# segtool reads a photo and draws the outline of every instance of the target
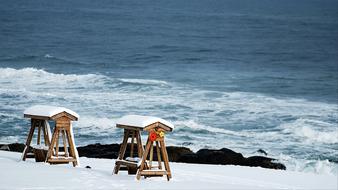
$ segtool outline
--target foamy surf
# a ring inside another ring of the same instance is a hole
[[[338,126],[333,123],[329,123],[321,121],[310,119],[297,119],[297,120],[291,123],[287,123],[280,126],[282,129],[284,133],[291,133],[306,141],[310,143],[315,143],[317,142],[327,144],[337,144],[338,142]]]
[[[121,78],[123,79],[118,79],[118,80],[123,82],[125,83],[129,83],[143,85],[161,85],[165,86],[170,85],[165,81],[158,80],[142,79],[125,79]]]

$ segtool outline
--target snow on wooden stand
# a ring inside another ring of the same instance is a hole
[[[172,131],[174,127],[171,123],[167,121],[160,118],[154,117],[134,115],[127,115],[117,120],[117,127],[125,129],[124,138],[120,149],[119,156],[115,164],[114,173],[117,174],[121,165],[124,165],[128,167],[128,172],[131,168],[136,169],[139,165],[139,169],[137,173],[137,179],[140,179],[141,176],[149,177],[166,175],[168,180],[171,178],[171,174],[168,157],[164,141],[164,136],[165,132]],[[129,133],[135,133],[137,130],[138,137],[139,157],[142,158],[141,163],[136,162],[135,158],[132,158],[132,152],[133,142],[131,148],[131,156],[123,160],[127,144],[127,141],[129,137]],[[140,131],[147,131],[149,135],[147,142],[145,151],[143,151],[143,147],[141,144]],[[158,162],[158,166],[152,166],[153,157],[153,153],[154,143],[156,144]],[[162,169],[161,153],[163,160],[165,169]],[[149,159],[148,164],[146,160],[149,155]],[[130,161],[133,160],[134,162]]]
[[[166,175],[167,177],[168,182],[172,176],[171,173],[168,156],[164,140],[165,134],[165,132],[170,132],[172,131],[174,127],[171,123],[167,122],[164,122],[158,121],[147,126],[143,129],[149,133],[149,134],[145,150],[142,159],[140,167],[137,174],[137,179],[139,180],[141,176],[149,177]],[[153,156],[154,142],[156,145],[156,150],[157,154],[158,164],[157,166],[152,166]],[[161,156],[162,156],[165,169],[162,169],[162,161]],[[146,161],[146,160],[148,156],[149,154],[149,162],[147,166]]]
[[[79,117],[75,112],[66,108],[60,107],[38,105],[29,108],[24,111],[24,117],[31,118],[31,129],[28,136],[26,143],[26,147],[23,153],[23,160],[25,160],[27,156],[28,152],[28,147],[30,146],[35,128],[39,125],[37,144],[40,145],[40,129],[41,127],[44,134],[45,144],[48,148],[48,151],[46,156],[45,161],[51,163],[51,164],[66,163],[72,162],[74,167],[78,164],[78,155],[74,141],[74,137],[72,129],[71,121],[77,121]],[[47,120],[51,120],[55,121],[55,125],[51,140],[50,138],[50,128]],[[35,156],[36,160],[42,160],[41,156],[45,155],[41,152],[40,148],[36,148],[35,152]],[[60,135],[62,136],[64,152],[59,152],[59,140]]]
[[[124,134],[122,144],[121,144],[119,153],[118,158],[115,163],[114,172],[114,174],[118,174],[119,171],[122,165],[128,168],[128,174],[136,174],[136,172],[138,165],[137,163],[142,156],[143,154],[143,149],[140,132],[143,130],[143,127],[140,127],[138,123],[133,122],[136,116],[134,117],[133,115],[129,115],[121,118],[116,122],[116,127],[119,128],[123,128],[124,130]],[[128,143],[129,138],[131,138],[130,149],[130,156],[125,159],[124,158]],[[137,156],[139,157],[134,157],[134,146],[136,142],[137,152]]]

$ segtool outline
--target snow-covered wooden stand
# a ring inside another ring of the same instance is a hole
[[[114,172],[114,174],[118,174],[119,171],[121,166],[123,166],[127,167],[128,171],[128,173],[134,173],[129,171],[136,171],[138,166],[138,162],[142,156],[143,154],[143,149],[140,132],[144,130],[142,126],[139,122],[141,118],[139,117],[141,116],[131,115],[127,115],[117,120],[116,125],[117,128],[123,128],[124,130],[124,134],[122,144],[121,144],[119,153],[118,158],[115,163]],[[129,138],[131,138],[130,149],[130,156],[124,159],[125,155],[124,157],[127,147]],[[137,152],[137,156],[139,157],[134,157],[134,146],[136,142]]]
[[[153,121],[148,123],[144,128],[149,134],[146,146],[139,169],[137,175],[137,179],[139,180],[141,176],[149,177],[166,175],[168,182],[172,176],[171,173],[168,156],[164,140],[166,132],[170,132],[173,130],[174,126],[169,122],[159,118],[152,118]],[[158,164],[157,166],[152,166],[153,157],[153,153],[154,143],[156,144],[156,148]],[[162,162],[161,155],[164,163],[164,169],[162,169]],[[149,155],[149,162],[147,166],[146,160]]]
[[[173,130],[174,126],[169,122],[160,118],[154,117],[134,115],[128,115],[119,119],[116,123],[118,128],[124,128],[124,137],[121,146],[118,158],[115,164],[114,173],[117,174],[121,165],[124,165],[128,167],[137,168],[139,167],[137,174],[137,179],[140,179],[141,176],[149,177],[156,176],[161,176],[166,175],[168,180],[171,178],[171,173],[169,165],[169,161],[165,145],[164,138],[165,133]],[[147,142],[145,151],[143,151],[143,147],[141,142],[140,131],[147,131],[149,135]],[[128,142],[128,138],[130,138],[130,132],[132,135],[131,152],[131,156],[124,159],[124,156]],[[137,143],[138,151],[138,158],[133,157],[133,134],[136,134]],[[158,166],[152,166],[153,156],[154,142],[156,145],[156,149],[158,162]],[[162,163],[161,154],[163,159],[165,169],[162,169]],[[140,158],[142,162],[137,162]],[[146,161],[149,156],[149,162]]]
[[[48,149],[47,155],[45,161],[52,164],[61,163],[67,163],[72,162],[74,166],[78,165],[78,155],[74,141],[74,137],[72,129],[71,121],[77,121],[79,117],[75,112],[66,108],[60,107],[51,106],[37,105],[29,108],[24,111],[24,117],[31,118],[31,128],[26,142],[26,146],[23,155],[23,160],[25,160],[27,156],[28,150],[32,140],[35,128],[38,127],[37,144],[40,144],[40,134],[41,128],[43,132],[45,145]],[[54,131],[52,135],[52,139],[50,139],[50,128],[47,120],[51,120],[55,121]],[[60,135],[62,136],[64,152],[59,152],[59,140]]]

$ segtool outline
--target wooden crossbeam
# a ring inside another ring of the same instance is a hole
[[[119,171],[121,166],[124,166],[137,167],[137,163],[124,160],[125,153],[127,148],[129,138],[131,138],[130,151],[130,157],[134,157],[134,145],[136,142],[137,151],[138,157],[141,157],[143,153],[143,148],[141,140],[140,132],[137,128],[133,128],[127,127],[128,128],[124,128],[124,134],[122,144],[121,142],[118,158],[115,162],[115,166],[113,172],[113,174],[118,174]]]

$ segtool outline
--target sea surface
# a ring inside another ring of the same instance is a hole
[[[78,112],[81,119],[74,123],[75,139],[78,146],[93,143],[121,143],[122,131],[114,127],[116,119],[127,114],[136,114],[156,116],[169,120],[175,125],[175,131],[166,135],[167,144],[188,147],[195,151],[201,148],[210,148],[214,149],[226,147],[241,152],[246,156],[257,155],[257,150],[262,149],[286,165],[289,170],[337,175],[338,171],[338,6],[338,0],[184,0],[156,1],[70,0],[66,1],[24,0],[8,1],[0,0],[0,143],[25,142],[30,122],[22,116],[24,109],[37,104],[63,106]]]

